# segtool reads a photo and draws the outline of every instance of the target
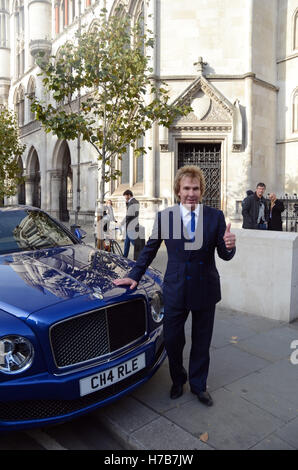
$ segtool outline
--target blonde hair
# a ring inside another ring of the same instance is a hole
[[[201,200],[206,190],[206,184],[204,175],[202,170],[198,166],[190,165],[188,166],[184,166],[179,169],[175,177],[174,184],[174,192],[176,197],[180,202],[180,198],[178,194],[180,190],[180,183],[182,178],[186,176],[187,176],[193,179],[197,178],[200,184],[201,196]]]

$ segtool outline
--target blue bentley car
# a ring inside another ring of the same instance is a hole
[[[130,392],[152,376],[165,358],[162,321],[163,313],[162,290],[162,278],[159,272],[149,268],[137,288],[132,291],[125,287],[116,287],[112,281],[125,275],[135,262],[119,256],[95,249],[83,242],[42,210],[27,206],[7,206],[0,208],[0,430],[5,431],[56,423],[70,419],[104,405]]]

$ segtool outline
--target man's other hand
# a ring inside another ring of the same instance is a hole
[[[130,286],[130,288],[131,290],[135,288],[137,286],[138,282],[130,278],[123,278],[121,279],[117,279],[113,281],[114,284],[118,286]]]

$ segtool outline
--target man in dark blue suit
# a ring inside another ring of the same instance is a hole
[[[164,280],[164,330],[165,344],[168,356],[170,373],[173,382],[170,393],[172,399],[178,398],[183,392],[183,387],[187,379],[187,373],[183,366],[183,350],[185,343],[184,325],[190,310],[192,314],[192,344],[189,365],[189,380],[191,391],[196,394],[201,402],[208,406],[212,405],[213,401],[206,389],[210,358],[209,352],[212,335],[216,302],[221,301],[220,283],[219,276],[215,263],[214,252],[216,247],[220,259],[231,260],[235,253],[235,235],[230,232],[230,224],[226,227],[224,215],[222,211],[200,204],[205,191],[205,181],[202,171],[196,166],[186,166],[179,169],[176,176],[174,186],[175,194],[180,203],[157,214],[151,236],[141,253],[134,268],[128,273],[128,277],[114,281],[115,285],[128,285],[133,290],[156,255],[162,241],[166,244],[168,255],[168,262]]]

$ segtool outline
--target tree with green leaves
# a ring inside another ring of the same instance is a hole
[[[180,116],[188,113],[190,109],[186,106],[176,106],[169,104],[169,96],[163,84],[156,86],[155,81],[151,75],[153,71],[150,67],[150,57],[143,53],[153,47],[152,33],[148,31],[143,33],[141,24],[131,27],[130,17],[119,10],[107,21],[106,10],[102,10],[100,25],[90,31],[78,33],[75,43],[67,42],[61,48],[58,55],[48,61],[44,58],[40,58],[38,63],[42,69],[43,83],[46,91],[51,93],[52,100],[48,105],[35,98],[31,106],[38,120],[42,122],[46,132],[52,132],[61,139],[73,140],[79,137],[91,144],[96,151],[100,162],[100,189],[99,196],[100,206],[103,207],[105,192],[105,182],[118,178],[121,172],[116,169],[115,161],[125,153],[129,145],[133,146],[136,157],[146,153],[146,148],[137,144],[154,123],[168,127]]]
[[[6,107],[2,106],[0,109],[0,200],[7,196],[7,197],[12,196],[17,193],[17,187],[24,179],[20,173],[20,168],[18,164],[19,158],[21,158],[26,146],[21,144],[19,140],[17,120],[16,119],[15,114]]]

